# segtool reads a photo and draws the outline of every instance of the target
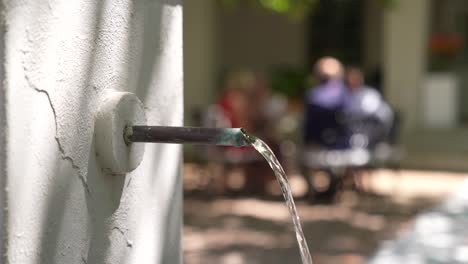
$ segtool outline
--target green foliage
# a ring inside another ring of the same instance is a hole
[[[385,8],[390,9],[396,7],[399,1],[400,0],[380,0],[382,4],[383,4]]]
[[[318,0],[257,0],[260,5],[266,9],[280,14],[286,14],[292,17],[297,18],[301,18],[305,16],[308,12],[312,10],[315,5],[320,1]]]
[[[278,14],[286,15],[292,18],[296,18],[301,19],[309,12],[313,9],[314,5],[321,0],[220,0],[227,8],[232,8],[241,2],[247,2],[254,6],[258,6],[259,7]]]
[[[302,97],[309,84],[307,82],[308,74],[306,70],[285,66],[279,66],[281,67],[276,67],[272,70],[270,75],[271,85],[272,91],[276,93],[284,95],[291,99],[298,99]]]
[[[286,15],[292,18],[300,19],[305,17],[308,13],[312,12],[317,5],[321,1],[327,1],[325,0],[221,0],[225,6],[231,7],[235,7],[238,3],[242,1],[249,2],[254,5],[260,6],[260,7],[278,14]],[[378,0],[386,7],[390,8],[396,5],[399,0]]]

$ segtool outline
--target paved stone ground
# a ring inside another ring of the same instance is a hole
[[[382,174],[372,176],[372,180],[365,181],[366,192],[359,193],[348,191],[344,192],[338,202],[330,205],[312,205],[303,200],[297,202],[303,226],[315,263],[366,263],[385,242],[405,234],[407,228],[413,226],[416,216],[437,205],[448,192],[452,190],[462,182],[463,177],[446,173],[403,172],[397,177],[380,172]],[[239,197],[233,198],[214,196],[208,199],[201,196],[186,195],[184,207],[184,264],[211,263],[241,264],[248,263],[300,263],[299,253],[286,207],[281,199]],[[377,263],[418,263],[420,262],[394,261]],[[440,220],[440,226],[444,226],[444,220]]]
[[[398,263],[408,263],[412,264],[427,263],[468,263],[468,180],[462,186],[440,205],[418,216],[415,220],[411,227],[395,240],[387,242],[384,244],[370,263],[375,264]]]

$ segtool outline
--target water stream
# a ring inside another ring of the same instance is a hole
[[[302,262],[304,264],[312,264],[312,259],[309,250],[308,245],[303,232],[296,206],[294,201],[289,183],[286,175],[281,165],[277,159],[273,152],[266,143],[259,139],[255,137],[248,135],[244,133],[244,136],[249,143],[266,159],[273,171],[280,185],[281,189],[283,195],[292,218],[293,224],[300,251]]]

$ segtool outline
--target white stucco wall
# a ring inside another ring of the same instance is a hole
[[[8,200],[7,229],[7,258],[10,263],[181,263],[180,238],[182,200],[180,170],[180,145],[147,145],[143,162],[136,170],[123,177],[107,175],[102,172],[95,155],[93,138],[94,116],[100,101],[111,89],[134,92],[144,102],[148,123],[158,125],[181,125],[183,112],[182,27],[182,0],[85,0],[79,1],[57,0],[28,1],[4,0],[5,44],[5,78],[7,135],[5,148],[0,157],[6,157],[6,187]]]

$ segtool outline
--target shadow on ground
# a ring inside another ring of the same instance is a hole
[[[185,197],[184,214],[184,263],[190,264],[207,263],[241,264],[246,263],[300,263],[300,257],[288,212],[283,202],[278,200],[240,197],[232,198],[221,197],[209,199],[198,196],[189,195]],[[434,205],[436,200],[413,200],[402,203],[396,203],[387,197],[364,193],[346,191],[334,205],[313,205],[304,200],[297,203],[305,234],[315,263],[363,263],[374,253],[382,241],[394,238],[405,227],[410,223],[416,214]]]

